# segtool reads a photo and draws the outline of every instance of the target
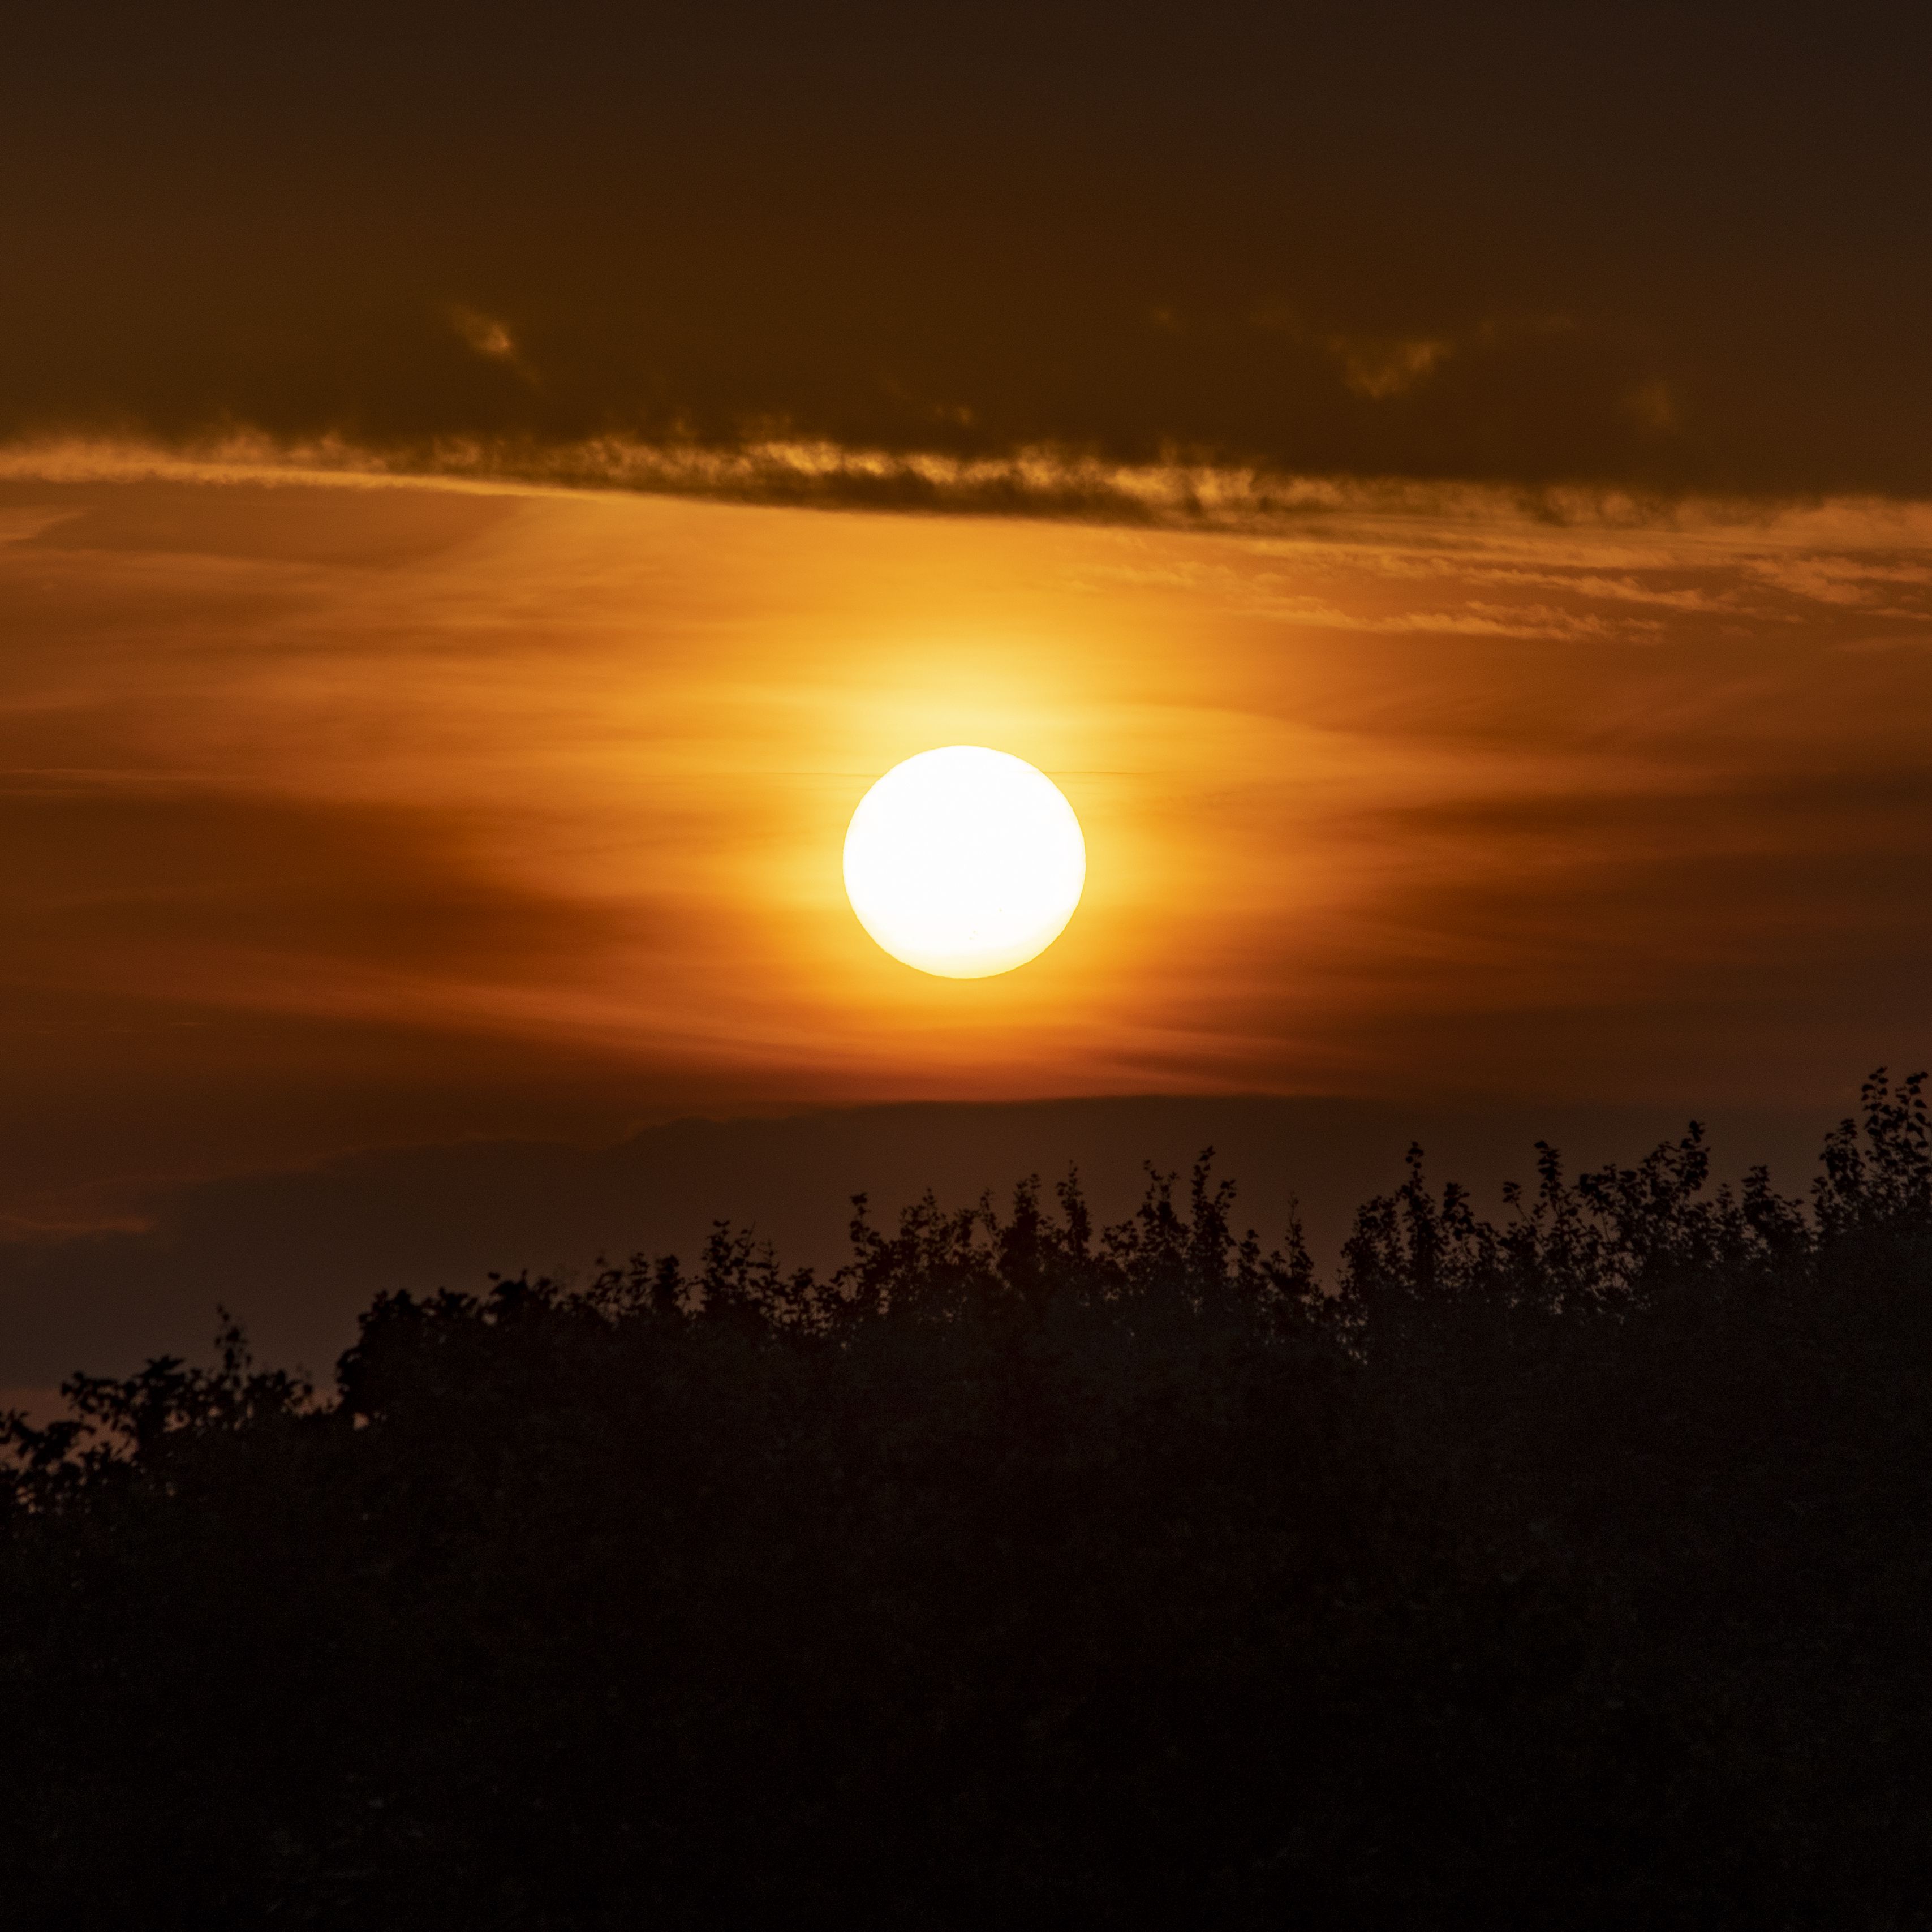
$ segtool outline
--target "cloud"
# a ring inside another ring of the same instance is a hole
[[[607,487],[661,477],[656,453],[619,449],[598,486],[399,475],[349,446],[304,453],[238,443],[203,464],[164,449],[68,445],[12,456],[0,503],[16,539],[0,548],[0,824],[11,889],[4,1144],[19,1213],[58,1221],[98,1183],[452,1132],[604,1132],[663,1107],[1060,1091],[1559,1090],[1609,1097],[1826,1084],[1922,1035],[1900,884],[1923,869],[1932,509],[1900,503],[1670,504],[1400,484],[1275,483],[1180,466],[1108,472],[1045,458],[1007,480],[1037,506],[1096,477],[1136,511],[1028,518],[858,514]],[[1069,938],[1022,975],[963,994],[893,968],[850,921],[835,862],[845,818],[871,776],[942,742],[1005,744],[1058,776],[1088,827],[1092,886]],[[845,453],[790,450],[799,477],[847,474]],[[700,465],[693,490],[744,486]]]
[[[894,450],[778,436],[721,443],[607,436],[567,442],[470,437],[386,443],[334,436],[303,441],[230,430],[218,436],[175,441],[50,436],[0,445],[0,476],[63,482],[160,480],[380,486],[416,482],[526,494],[538,489],[691,496],[768,505],[1114,522],[1180,529],[1268,530],[1341,514],[1489,519],[1531,515],[1618,523],[1675,514],[1670,506],[1643,503],[1616,490],[1519,490],[1390,477],[1322,476],[1192,460],[1175,453],[1141,464],[1115,462],[1078,449],[1042,444],[998,457],[966,458],[934,449]]]
[[[1646,14],[1606,9],[1561,28],[1506,4],[1452,10],[1408,0],[1307,18],[1240,0],[1104,17],[1090,0],[914,16],[855,0],[806,16],[769,0],[671,12],[569,6],[552,26],[491,16],[473,33],[416,31],[357,3],[303,27],[226,0],[204,0],[158,32],[126,19],[104,38],[75,10],[41,9],[0,74],[0,160],[9,296],[0,318],[0,436],[116,434],[194,441],[243,424],[282,443],[523,449],[525,469],[578,467],[593,446],[722,452],[763,470],[772,444],[872,453],[904,466],[878,487],[916,496],[928,463],[1022,466],[1040,449],[1138,468],[1172,451],[1217,470],[1669,493],[1924,495],[1932,490],[1932,274],[1911,248],[1932,142],[1912,86],[1928,28],[1895,13],[1881,32],[1774,26],[1730,0],[1675,24],[1666,62]]]
[[[1378,402],[1408,392],[1427,378],[1452,351],[1453,344],[1444,340],[1427,338],[1380,343],[1355,342],[1338,338],[1331,345],[1342,362],[1348,387],[1358,394]]]
[[[493,360],[514,362],[517,354],[516,346],[505,323],[460,304],[451,310],[452,322],[460,337],[478,355]]]
[[[725,446],[605,436],[565,446],[472,439],[386,445],[333,436],[303,442],[231,430],[218,436],[176,441],[48,436],[0,445],[0,479],[72,484],[146,481],[304,489],[472,494],[504,499],[617,493],[699,498],[778,507],[1028,518],[1240,535],[1298,556],[1310,541],[1388,578],[1447,576],[1504,585],[1564,589],[1596,599],[1714,610],[1754,587],[1802,604],[1868,607],[1874,614],[1914,618],[1925,608],[1910,594],[1932,581],[1932,501],[1811,495],[1777,499],[1641,493],[1606,487],[1515,487],[1377,476],[1326,476],[1167,456],[1146,464],[1120,464],[1050,445],[984,460],[778,438]],[[1714,567],[1742,574],[1720,586],[1679,580]],[[22,538],[56,512],[15,511]]]

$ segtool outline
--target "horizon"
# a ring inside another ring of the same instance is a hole
[[[722,1222],[770,1246],[782,1267],[808,1267],[825,1279],[850,1258],[850,1197],[864,1192],[874,1224],[889,1229],[928,1192],[950,1212],[989,1197],[1001,1208],[1030,1175],[1050,1188],[1074,1170],[1096,1219],[1111,1224],[1130,1214],[1152,1168],[1182,1177],[1210,1148],[1216,1179],[1233,1184],[1232,1220],[1271,1246],[1299,1225],[1319,1280],[1333,1282],[1359,1208],[1403,1180],[1405,1150],[1419,1141],[1432,1180],[1461,1183],[1480,1213],[1503,1212],[1504,1184],[1533,1182],[1538,1142],[1553,1142],[1571,1176],[1612,1164],[1626,1167],[1688,1131],[1693,1116],[1664,1104],[1414,1102],[1345,1097],[1170,1094],[982,1101],[909,1101],[668,1119],[598,1141],[482,1138],[353,1149],[316,1162],[134,1188],[82,1226],[16,1227],[0,1246],[0,1290],[10,1315],[0,1344],[0,1405],[45,1417],[63,1412],[56,1387],[71,1372],[124,1372],[158,1355],[197,1359],[213,1332],[215,1300],[241,1323],[261,1359],[325,1376],[374,1296],[478,1292],[493,1275],[579,1280],[602,1258],[674,1254],[690,1263]],[[1825,1138],[1848,1109],[1804,1105],[1703,1111],[1713,1193],[1762,1165],[1784,1194],[1809,1195]]]
[[[1443,510],[1352,500],[1226,529],[726,502],[694,497],[212,468],[108,451],[77,473],[16,448],[0,491],[0,615],[7,620],[5,831],[15,858],[0,1264],[16,1335],[0,1385],[44,1388],[56,1334],[104,1363],[200,1348],[208,1324],[163,1288],[103,1328],[86,1232],[370,1151],[514,1141],[610,1147],[641,1123],[894,1104],[1251,1096],[1512,1115],[1524,1149],[1552,1118],[1780,1114],[1822,1127],[1849,1110],[1864,1072],[1932,1060],[1922,985],[1932,914],[1905,886],[1932,858],[1932,506],[1855,505],[1554,524],[1486,496]],[[989,980],[936,980],[882,954],[854,920],[837,873],[843,823],[867,785],[901,757],[960,741],[1012,750],[1060,786],[1085,830],[1088,884],[1070,926],[1037,960]],[[490,1256],[446,1224],[444,1262],[397,1268],[417,1238],[380,1214],[355,1252],[369,1281],[581,1262],[598,1236]],[[247,1268],[304,1270],[272,1245],[200,1292],[247,1307],[265,1345],[322,1354],[346,1340],[292,1289],[264,1300]],[[66,1317],[49,1317],[41,1244],[62,1228],[76,1247]],[[756,1220],[765,1183],[713,1190],[719,1212]],[[1373,1190],[1364,1166],[1318,1209],[1332,1220]],[[670,1223],[604,1220],[638,1242],[670,1241]],[[1117,1167],[1192,1150],[1114,1148]],[[1014,1180],[988,1154],[978,1186]]]

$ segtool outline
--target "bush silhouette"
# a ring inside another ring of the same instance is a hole
[[[850,1264],[820,1280],[721,1227],[695,1269],[643,1257],[578,1285],[500,1280],[485,1293],[377,1299],[327,1395],[252,1363],[226,1321],[212,1368],[163,1359],[130,1378],[70,1380],[71,1419],[37,1429],[14,1417],[0,1557],[0,1897],[20,1926],[1898,1926],[1925,1924],[1932,1699],[1922,1636],[1932,1600],[1932,1167],[1922,1082],[1878,1076],[1826,1147],[1809,1205],[1777,1195],[1763,1173],[1713,1192],[1702,1132],[1570,1182],[1550,1148],[1497,1226],[1422,1173],[1361,1209],[1336,1283],[1319,1285],[1296,1230],[1275,1250],[1236,1232],[1228,1184],[1154,1174],[1134,1216],[1096,1228],[1075,1180],[952,1214],[927,1198],[884,1230],[856,1202]]]

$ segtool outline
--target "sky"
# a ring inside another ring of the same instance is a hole
[[[1,428],[16,435],[88,430],[184,440],[241,425],[286,440],[340,437],[418,464],[466,454],[500,468],[608,470],[608,440],[731,452],[776,440],[995,463],[1022,449],[1142,464],[1170,453],[1279,470],[1666,490],[1924,493],[1932,483],[1932,410],[1923,350],[1932,321],[1932,128],[1922,104],[1932,21],[1911,4],[1468,4],[1414,0],[1119,7],[1091,0],[556,4],[93,4],[21,8],[0,73]]]
[[[38,8],[16,23],[0,77],[0,802],[9,941],[0,958],[0,1225],[22,1252],[204,1221],[226,1183],[413,1147],[614,1144],[670,1124],[908,1102],[1334,1101],[1466,1120],[1742,1109],[1786,1121],[1840,1112],[1870,1067],[1926,1061],[1932,693],[1932,125],[1919,100],[1927,16],[1905,7],[1098,6]],[[897,965],[858,928],[838,876],[844,826],[871,782],[913,752],[962,742],[1015,752],[1053,776],[1086,830],[1089,886],[1064,938],[1011,976],[949,982]]]
[[[1030,519],[803,510],[652,496],[173,470],[98,450],[0,483],[4,824],[12,888],[7,1132],[18,1210],[76,1183],[478,1132],[610,1131],[670,1110],[1138,1093],[1486,1096],[1630,1101],[1826,1099],[1871,1065],[1932,1046],[1923,1013],[1932,678],[1932,512],[1912,505],[1828,505],[1741,520],[1550,524],[1474,494],[1430,510],[1343,502],[1238,534]],[[900,966],[857,926],[839,872],[844,826],[873,779],[918,750],[986,742],[1034,762],[1060,784],[1086,830],[1090,884],[1067,933],[1031,966],[990,980],[949,982]]]

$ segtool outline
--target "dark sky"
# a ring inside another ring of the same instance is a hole
[[[875,448],[988,456],[1043,442],[1133,462],[1172,451],[1288,470],[1742,491],[1921,491],[1932,481],[1932,256],[1927,249],[1932,126],[1923,98],[1932,16],[1910,6],[1112,5],[79,6],[15,10],[0,70],[0,432],[335,434],[384,448],[466,436],[538,448],[602,434],[733,442],[779,432]]]

